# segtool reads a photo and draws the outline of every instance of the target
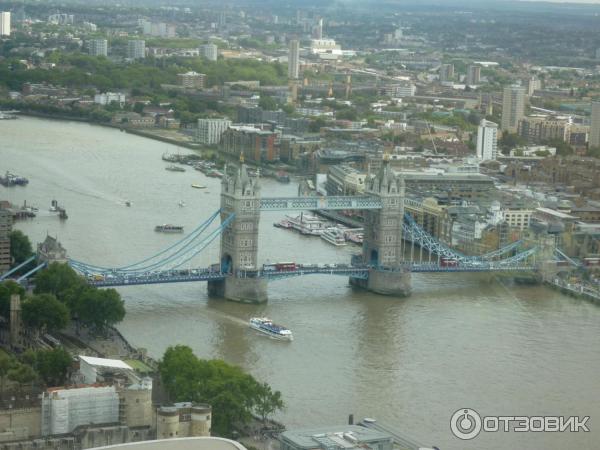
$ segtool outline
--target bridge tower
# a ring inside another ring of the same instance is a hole
[[[386,295],[405,296],[410,295],[410,272],[403,270],[402,237],[402,229],[404,213],[404,200],[405,190],[404,179],[395,175],[390,165],[386,154],[382,165],[376,176],[367,181],[365,194],[380,198],[382,209],[365,211],[365,224],[362,259],[364,264],[370,265],[368,280],[351,279],[352,283],[374,292]]]
[[[234,218],[223,231],[221,236],[220,255],[221,270],[228,275],[222,281],[210,281],[207,286],[210,294],[220,296],[230,300],[252,303],[266,302],[267,298],[267,283],[265,279],[257,278],[258,237],[260,213],[260,186],[258,178],[249,176],[242,156],[240,160],[240,167],[232,174],[225,173],[221,185],[221,223],[234,214]]]

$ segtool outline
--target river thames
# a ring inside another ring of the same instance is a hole
[[[282,393],[288,407],[278,416],[289,428],[344,424],[351,412],[358,418],[373,416],[425,444],[451,450],[472,449],[531,449],[600,448],[600,307],[584,300],[570,298],[543,286],[521,286],[486,275],[452,274],[413,274],[413,295],[405,299],[385,297],[350,288],[347,278],[336,276],[312,276],[270,283],[268,304],[246,305],[207,298],[205,282],[118,288],[126,303],[127,316],[118,328],[133,345],[146,348],[157,359],[169,345],[186,344],[202,358],[219,358],[241,366]],[[0,198],[19,204],[25,200],[40,209],[37,218],[14,225],[39,243],[47,233],[58,237],[72,258],[101,266],[125,265],[151,255],[182,237],[155,233],[154,226],[165,223],[183,225],[188,232],[218,209],[220,182],[190,168],[185,173],[167,172],[161,154],[178,152],[177,147],[110,129],[81,123],[24,118],[0,122],[0,172],[7,170],[30,178],[28,187],[0,188]],[[450,433],[450,418],[457,409],[469,407],[483,415],[526,416],[589,416],[590,433],[483,433],[471,441],[460,441]],[[320,263],[348,262],[351,254],[360,251],[355,245],[337,248],[320,239],[301,236],[272,226],[284,213],[264,213],[261,220],[259,262],[290,261]],[[289,343],[270,340],[249,330],[247,319],[265,315],[293,330],[295,340]],[[264,196],[294,195],[298,186],[262,179]],[[218,242],[214,243],[196,261],[199,267],[218,261]],[[70,218],[63,222],[47,211],[53,198],[66,208]],[[205,184],[206,190],[191,189],[191,183]]]

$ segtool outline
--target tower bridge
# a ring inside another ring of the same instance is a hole
[[[406,296],[411,292],[411,273],[506,272],[533,272],[552,265],[556,250],[551,243],[538,243],[528,246],[520,241],[484,255],[467,256],[449,247],[432,236],[409,214],[404,212],[406,206],[412,213],[420,206],[405,197],[404,179],[393,172],[385,162],[374,177],[368,179],[364,196],[262,198],[259,178],[249,176],[246,165],[242,161],[235,171],[226,171],[221,183],[220,209],[185,237],[154,255],[137,262],[119,267],[103,267],[67,258],[65,250],[50,237],[38,247],[39,253],[35,267],[17,279],[22,282],[52,261],[67,262],[93,285],[100,287],[207,281],[209,294],[241,302],[263,302],[267,300],[267,282],[299,276],[324,274],[348,277],[351,284],[383,295]],[[349,210],[364,209],[364,238],[361,255],[357,255],[347,264],[298,264],[283,268],[265,267],[258,264],[260,211],[307,210]],[[209,267],[198,267],[193,264],[194,258],[218,238],[220,239],[220,260]],[[406,260],[403,242],[407,240],[418,246],[420,254],[427,251],[428,261],[411,257]],[[17,268],[0,276],[0,281],[15,272]],[[27,264],[33,263],[33,257]]]

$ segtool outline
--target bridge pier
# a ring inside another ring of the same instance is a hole
[[[268,298],[267,291],[267,280],[264,278],[239,278],[229,274],[224,280],[212,280],[208,282],[208,292],[210,296],[220,297],[225,299],[242,303],[262,303],[267,302]]]
[[[390,271],[370,269],[368,279],[350,278],[350,283],[355,286],[365,289],[378,294],[391,296],[406,297],[411,294],[411,273],[408,271],[403,272],[399,271]]]

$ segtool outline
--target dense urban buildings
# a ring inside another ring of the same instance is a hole
[[[525,109],[525,90],[523,87],[515,85],[504,87],[502,101],[502,113],[501,128],[503,131],[507,131],[511,133],[517,133],[519,121],[523,118]]]

